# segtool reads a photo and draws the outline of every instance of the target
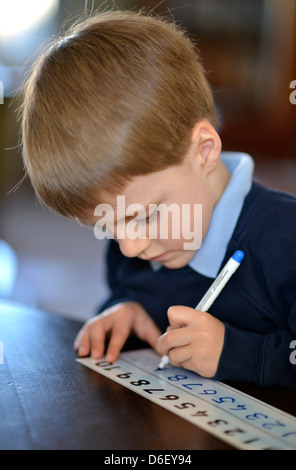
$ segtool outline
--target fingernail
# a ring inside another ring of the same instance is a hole
[[[99,350],[95,349],[94,348],[91,352],[91,357],[95,359],[99,359],[103,356],[102,355]]]
[[[114,355],[111,353],[107,353],[106,356],[106,361],[111,363],[114,362]]]
[[[78,350],[78,355],[82,356],[86,354],[86,348],[84,346],[80,346]]]

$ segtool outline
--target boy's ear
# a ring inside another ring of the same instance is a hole
[[[195,155],[199,157],[201,166],[209,173],[214,170],[218,162],[222,147],[221,140],[219,136],[216,131],[210,123],[206,121],[199,121],[194,127],[192,133],[192,142],[194,146],[195,150]]]

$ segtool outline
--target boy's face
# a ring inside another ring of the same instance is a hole
[[[125,197],[125,210],[129,207],[133,208],[132,204],[139,204],[140,212],[133,212],[132,220],[124,214],[120,214],[117,222],[118,208],[118,201],[116,197],[108,201],[113,208],[115,216],[114,237],[117,241],[123,254],[128,257],[139,257],[140,259],[158,261],[168,268],[173,269],[180,268],[188,264],[198,248],[208,229],[214,205],[214,201],[205,180],[197,172],[194,163],[185,161],[181,166],[176,166],[144,176],[135,177],[127,186],[121,195]],[[132,231],[125,231],[125,238],[119,238],[123,227],[128,228],[129,221],[134,225],[130,225],[140,236],[135,238]],[[194,204],[201,206],[201,213],[198,208],[194,211]],[[191,250],[185,247],[191,244]]]
[[[100,194],[100,199],[104,198],[105,204],[101,204],[96,207],[93,215],[85,222],[94,226],[97,238],[106,238],[106,232],[103,237],[99,228],[104,227],[119,244],[121,252],[128,257],[137,257],[144,260],[152,260],[161,263],[168,268],[173,269],[181,268],[187,265],[194,255],[208,231],[214,207],[220,198],[229,180],[229,173],[219,159],[221,148],[220,138],[209,124],[202,122],[194,129],[191,148],[181,165],[169,167],[161,171],[135,177],[126,186],[120,196],[105,192]]]
[[[191,260],[208,230],[213,210],[221,195],[228,181],[228,174],[221,168],[222,162],[217,160],[214,165],[201,153],[190,151],[181,165],[173,166],[161,171],[135,177],[127,184],[120,197],[104,193],[106,204],[97,207],[95,213],[98,217],[91,218],[96,227],[105,226],[119,244],[120,249],[125,256],[160,262],[169,269],[183,268]]]

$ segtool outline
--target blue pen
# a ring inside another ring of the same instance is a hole
[[[219,274],[204,296],[196,307],[195,309],[203,312],[207,312],[222,290],[233,274],[235,273],[244,257],[244,252],[238,249],[234,254],[229,260]],[[169,362],[168,356],[163,356],[160,362],[157,370],[163,369]]]

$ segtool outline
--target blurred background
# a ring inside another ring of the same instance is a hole
[[[20,184],[24,174],[19,143],[19,123],[17,118],[18,94],[25,72],[40,45],[60,31],[62,25],[70,23],[81,15],[86,8],[90,12],[100,7],[104,10],[114,7],[135,10],[144,9],[173,19],[186,28],[200,51],[213,89],[221,120],[220,132],[224,150],[249,152],[253,157],[256,165],[255,178],[269,186],[296,194],[296,105],[291,97],[296,84],[291,83],[296,79],[296,0],[138,0],[96,1],[74,0],[0,0],[0,298],[8,298],[84,321],[94,314],[97,306],[107,296],[107,289],[103,280],[106,243],[95,238],[93,232],[50,212],[36,201],[29,182],[25,180]]]

